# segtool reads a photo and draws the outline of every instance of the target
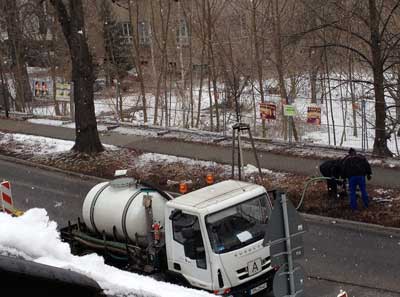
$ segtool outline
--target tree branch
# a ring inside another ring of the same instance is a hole
[[[317,46],[311,46],[311,48],[320,48],[335,47],[344,48],[349,50],[357,54],[361,57],[372,67],[373,65],[372,61],[365,55],[363,53],[356,49],[352,47],[346,45],[333,43],[332,44],[328,44]]]
[[[71,34],[70,17],[66,8],[62,0],[50,0],[50,2],[56,10],[56,11],[58,15],[61,26],[67,41],[70,39]]]
[[[394,14],[395,10],[399,7],[400,3],[400,0],[397,1],[397,2],[392,9],[384,24],[380,33],[381,37],[383,35],[386,30],[387,27],[390,20]]]
[[[367,45],[371,46],[371,42],[367,39],[361,35],[353,31],[349,31],[349,30],[336,25],[333,23],[332,23],[327,26],[333,28],[351,35],[356,37],[367,44]],[[337,23],[337,22],[338,21],[334,22]]]

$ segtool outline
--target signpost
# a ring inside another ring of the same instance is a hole
[[[71,120],[74,121],[75,116],[74,109],[73,88],[73,84],[71,83],[56,83],[56,100],[65,103],[69,103]]]
[[[304,291],[303,287],[304,281],[304,275],[302,267],[292,261],[304,255],[302,236],[306,231],[307,227],[302,219],[294,207],[290,200],[286,199],[286,194],[281,193],[275,203],[268,225],[263,244],[265,246],[270,246],[271,258],[271,264],[275,266],[281,266],[274,278],[273,285],[274,293],[276,297],[300,297],[304,295]]]
[[[284,116],[288,117],[292,117],[296,115],[296,110],[294,106],[290,104],[286,104],[284,105],[283,106]]]
[[[294,296],[299,297],[304,296],[304,276],[305,274],[303,269],[300,265],[295,263],[293,269],[294,289],[295,295],[289,295],[290,289],[289,271],[287,263],[285,264],[277,271],[273,281],[273,288],[275,297],[282,296]]]
[[[293,118],[296,114],[296,110],[294,106],[290,104],[284,104],[283,107],[283,113],[285,117],[286,117],[289,124],[288,126],[289,130],[289,143],[292,143],[292,126]]]

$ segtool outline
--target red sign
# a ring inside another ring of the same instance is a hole
[[[276,118],[276,105],[275,103],[271,103],[261,102],[260,105],[260,115],[262,119],[273,120],[277,119]]]
[[[307,109],[307,123],[318,125],[322,124],[321,123],[321,107],[315,106],[309,106]]]

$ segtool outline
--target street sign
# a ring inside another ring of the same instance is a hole
[[[265,235],[264,242],[263,241],[264,246],[271,245],[275,241],[284,240],[286,236],[285,235],[284,220],[283,216],[282,203],[282,197],[278,194],[278,199],[275,201],[273,210],[270,217]],[[300,235],[307,231],[307,227],[305,223],[289,199],[287,199],[287,206],[289,229],[290,236],[295,236]]]
[[[265,234],[263,245],[270,246],[271,262],[271,266],[281,266],[275,276],[273,282],[273,289],[276,297],[299,297],[304,295],[303,292],[304,274],[301,267],[293,262],[293,260],[302,257],[304,254],[302,234],[306,232],[307,227],[289,199],[287,199],[285,193],[278,193],[278,198],[275,202]]]
[[[283,110],[284,116],[291,117],[292,117],[296,115],[296,111],[294,106],[289,104],[285,104],[284,106],[283,104]]]
[[[291,294],[290,285],[290,278],[289,269],[287,264],[285,264],[277,271],[273,281],[273,288],[274,296],[277,297],[291,296],[294,297],[300,297],[304,296],[304,290],[305,274],[303,269],[298,263],[294,263],[293,267],[294,289],[294,294]]]
[[[287,263],[287,258],[288,254],[286,246],[286,242],[287,241],[283,240],[281,242],[274,244],[270,246],[271,261],[271,265],[274,266],[279,266],[284,264]],[[291,237],[291,251],[293,259],[298,259],[304,256],[304,251],[303,242],[301,234],[296,236]]]

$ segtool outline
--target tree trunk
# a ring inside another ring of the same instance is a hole
[[[220,130],[219,108],[218,101],[217,78],[217,72],[215,62],[214,51],[212,43],[212,25],[211,7],[210,0],[207,0],[207,26],[208,48],[208,59],[209,65],[208,63],[209,66],[211,61],[211,71],[209,71],[209,79],[211,78],[212,83],[215,108],[216,122],[216,131]],[[210,93],[210,104],[212,104],[211,95]],[[210,111],[212,111],[212,105],[210,105]],[[210,116],[212,117],[212,113]]]
[[[329,103],[331,119],[332,124],[333,142],[334,146],[336,146],[336,133],[335,120],[332,100],[333,102],[332,93],[331,83],[330,76],[330,69],[327,54],[326,47],[324,50],[324,55],[325,61],[324,61],[328,87]],[[324,41],[326,40],[324,36]],[[327,111],[328,113],[328,108]]]
[[[353,77],[353,57],[351,51],[349,54],[349,78],[350,92],[352,107],[353,128],[353,136],[356,137],[358,136],[357,122],[357,118],[356,101],[354,88]]]
[[[155,47],[154,49],[155,40],[154,35],[155,33],[153,20],[151,24],[151,30],[152,34],[150,44],[150,49],[152,65],[153,81],[156,80],[156,86],[154,106],[153,124],[156,125],[158,124],[158,116],[159,102],[161,83],[162,76],[162,72],[161,70],[157,76],[157,74],[155,58]],[[153,11],[153,6],[151,7],[152,11]],[[163,61],[162,64],[160,65],[163,65]]]
[[[197,111],[196,124],[196,128],[199,128],[199,125],[201,113],[202,92],[203,87],[204,75],[203,66],[204,62],[205,48],[205,44],[203,41],[202,48],[200,62],[200,74],[199,83],[198,102]]]
[[[317,102],[317,78],[318,72],[315,67],[311,66],[310,72],[309,74],[310,78],[311,96],[311,102],[312,104],[316,104]]]
[[[214,131],[214,120],[212,102],[211,84],[211,82],[210,71],[208,74],[208,88],[209,100],[210,108],[209,106],[210,118],[210,130],[213,131]]]
[[[32,102],[32,91],[26,66],[25,59],[23,36],[19,19],[19,10],[17,6],[17,1],[5,1],[4,6],[7,22],[7,30],[11,61],[11,68],[14,78],[14,83],[16,92],[15,107],[17,111],[25,111],[25,102]]]
[[[395,72],[397,85],[396,92],[395,103],[396,107],[395,108],[396,116],[396,120],[397,124],[400,124],[400,71],[399,67],[397,67]],[[398,135],[396,136],[400,136],[400,129],[398,131]]]
[[[47,53],[48,61],[50,65],[51,73],[51,77],[53,86],[53,91],[52,98],[54,103],[55,109],[55,113],[57,116],[61,115],[60,109],[59,105],[57,101],[57,96],[56,92],[57,88],[56,75],[56,60],[54,54],[55,56],[56,50],[56,41],[57,43],[56,34],[57,36],[56,29],[56,24],[54,20],[53,18],[52,21],[50,25],[50,30],[52,38],[51,41],[51,49],[53,52],[53,57],[52,55],[49,47],[46,52]],[[45,39],[46,38],[44,38],[43,43]]]
[[[310,47],[309,54],[309,71],[310,83],[311,99],[311,103],[313,104],[317,104],[317,80],[319,68],[319,64],[318,53],[316,49],[312,47]],[[313,28],[317,27],[317,19],[315,14],[310,11],[307,11],[306,17],[310,19],[311,27]],[[316,45],[316,35],[312,33],[311,40],[311,45],[314,46]]]
[[[193,77],[193,50],[192,29],[192,12],[190,9],[189,34],[189,74],[190,92],[189,97],[190,95],[190,127],[194,128],[194,103],[193,84],[194,84]]]
[[[93,89],[94,77],[94,69],[92,59],[86,39],[83,6],[81,0],[71,0],[67,1],[69,7],[68,11],[63,1],[51,0],[52,5],[54,6],[57,12],[58,19],[61,25],[64,35],[69,46],[72,63],[72,79],[74,88],[73,92],[75,108],[76,137],[75,144],[72,149],[79,152],[92,153],[96,153],[104,150],[99,138],[94,107]]]
[[[287,92],[286,87],[284,76],[284,61],[282,49],[281,38],[280,14],[279,7],[279,0],[274,1],[275,4],[272,10],[273,14],[273,25],[272,23],[273,30],[273,34],[274,48],[278,78],[279,85],[282,98],[285,102],[285,104],[290,104]],[[290,121],[293,134],[295,141],[298,141],[298,137],[297,132],[293,118],[289,116],[287,121],[284,116],[283,119],[284,138],[287,139],[287,125],[288,121]],[[283,106],[282,108],[282,115],[283,113]]]
[[[147,108],[146,91],[144,80],[143,69],[140,60],[140,54],[141,54],[139,42],[139,32],[137,26],[139,19],[139,5],[137,0],[135,4],[136,10],[135,18],[132,9],[132,1],[128,1],[128,6],[130,23],[131,27],[136,33],[134,37],[132,38],[133,42],[134,56],[134,62],[138,75],[139,82],[140,86],[140,91],[142,100],[142,104],[144,123],[148,122],[147,112]]]
[[[252,25],[252,32],[253,38],[254,52],[255,66],[257,70],[257,76],[259,88],[260,98],[261,102],[264,103],[265,101],[264,95],[263,78],[263,66],[262,59],[260,59],[260,50],[259,39],[257,35],[258,29],[256,19],[257,6],[260,2],[252,1],[252,19],[251,17]],[[264,118],[262,118],[262,137],[266,138],[266,122]],[[254,84],[253,86],[253,91],[254,89]],[[257,105],[256,104],[254,100],[254,104]],[[255,123],[256,121],[256,116],[255,118]]]
[[[376,116],[375,123],[375,136],[373,148],[374,153],[381,156],[392,156],[392,152],[388,149],[387,144],[386,128],[385,121],[386,117],[385,108],[384,79],[384,67],[382,59],[382,55],[379,24],[380,22],[376,5],[376,0],[369,0],[370,35],[373,72],[373,78],[375,97],[375,112]]]
[[[166,20],[164,20],[163,9],[161,6],[161,1],[159,1],[159,14],[161,22],[160,26],[161,36],[161,44],[156,42],[157,37],[155,29],[156,25],[155,10],[153,1],[150,1],[151,9],[152,29],[152,33],[151,52],[152,57],[153,75],[155,79],[156,75],[158,77],[156,85],[155,106],[153,123],[156,125],[158,124],[158,120],[159,106],[161,103],[161,114],[160,125],[162,125],[164,115],[164,111],[169,112],[166,110],[167,106],[163,109],[162,101],[161,88],[163,83],[166,93],[166,83],[168,67],[167,52],[168,35],[170,16],[170,0],[168,0],[167,5],[168,3]],[[158,44],[158,49],[160,52],[161,57],[161,61],[159,64],[159,71],[158,76],[156,72],[155,61],[156,54],[154,50],[154,44]],[[164,93],[164,102],[168,102],[165,93]]]

